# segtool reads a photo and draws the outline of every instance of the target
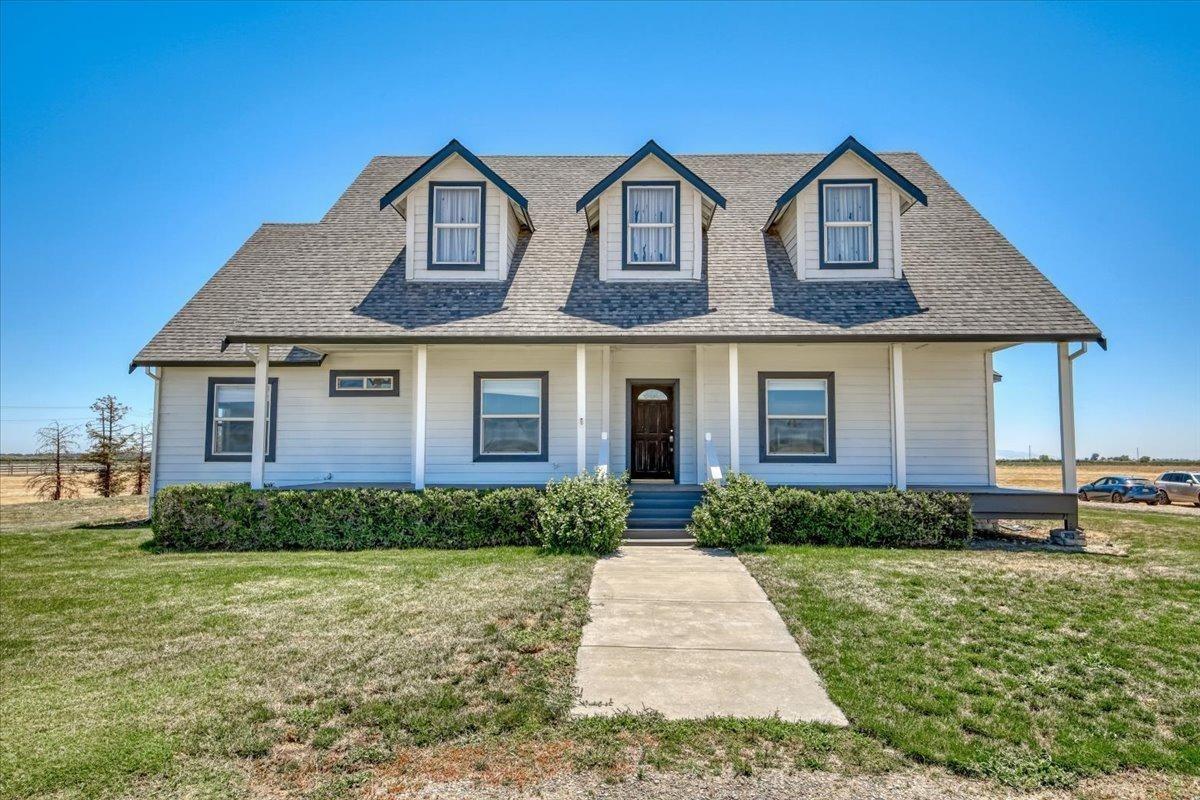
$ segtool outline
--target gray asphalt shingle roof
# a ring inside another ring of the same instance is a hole
[[[1097,340],[1099,329],[916,153],[888,153],[879,155],[928,194],[928,207],[916,205],[902,216],[903,281],[837,282],[796,280],[780,238],[761,230],[780,194],[824,156],[820,154],[716,155],[682,156],[678,159],[726,196],[728,208],[716,212],[707,234],[703,280],[697,283],[600,283],[597,236],[574,206],[580,196],[625,160],[620,156],[485,156],[481,158],[528,199],[538,230],[521,236],[506,283],[409,283],[404,276],[405,222],[390,208],[379,210],[379,198],[426,159],[422,157],[375,157],[318,224],[264,224],[134,358],[137,364],[245,361],[237,346],[222,351],[223,340],[320,343],[341,340],[644,340],[869,339]],[[305,359],[282,345],[272,351],[273,359]]]

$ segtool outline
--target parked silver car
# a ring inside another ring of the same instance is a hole
[[[1200,472],[1164,472],[1155,482],[1158,493],[1158,502],[1165,504],[1176,502],[1192,503],[1200,508]]]

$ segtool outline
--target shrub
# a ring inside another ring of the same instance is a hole
[[[156,494],[152,520],[155,544],[163,548],[197,550],[358,549],[392,547],[422,547],[452,549],[502,545],[528,545],[540,542],[538,515],[544,500],[541,490],[534,488],[507,488],[492,490],[432,489],[421,492],[346,488],[310,491],[281,489],[251,490],[246,484],[169,486]]]
[[[813,491],[783,486],[774,491],[771,514],[770,537],[773,542],[796,544],[811,543],[850,546],[917,547],[962,547],[970,540],[972,521],[969,495],[941,492],[895,491]]]
[[[689,529],[700,547],[723,547],[732,548],[763,545],[767,542],[771,516],[771,491],[764,482],[743,473],[734,473],[723,486],[714,482],[706,483],[702,500],[694,511]]]
[[[603,476],[599,471],[548,484],[539,516],[542,544],[548,548],[560,550],[584,550],[602,554],[614,551],[619,547],[625,531],[632,505],[625,475],[614,477]]]

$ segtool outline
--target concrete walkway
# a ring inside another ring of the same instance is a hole
[[[847,720],[831,699],[767,596],[739,560],[728,551],[670,547],[626,547],[597,563],[590,588],[591,621],[585,626],[577,658],[576,685],[581,697],[572,713],[578,716],[609,715],[624,711],[656,710],[669,719],[702,718],[711,716],[768,717],[846,725]]]

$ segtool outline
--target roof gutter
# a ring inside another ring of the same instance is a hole
[[[1042,334],[1032,335],[996,334],[973,335],[955,334],[932,335],[928,334],[860,334],[856,335],[814,334],[775,335],[617,334],[558,336],[496,336],[398,335],[364,336],[286,336],[237,333],[226,336],[222,342],[221,352],[235,344],[347,345],[352,344],[578,344],[763,343],[940,342],[998,342],[1021,343],[1048,342],[1081,342],[1094,341],[1107,351],[1107,341],[1100,333],[1085,338],[1077,334]]]

